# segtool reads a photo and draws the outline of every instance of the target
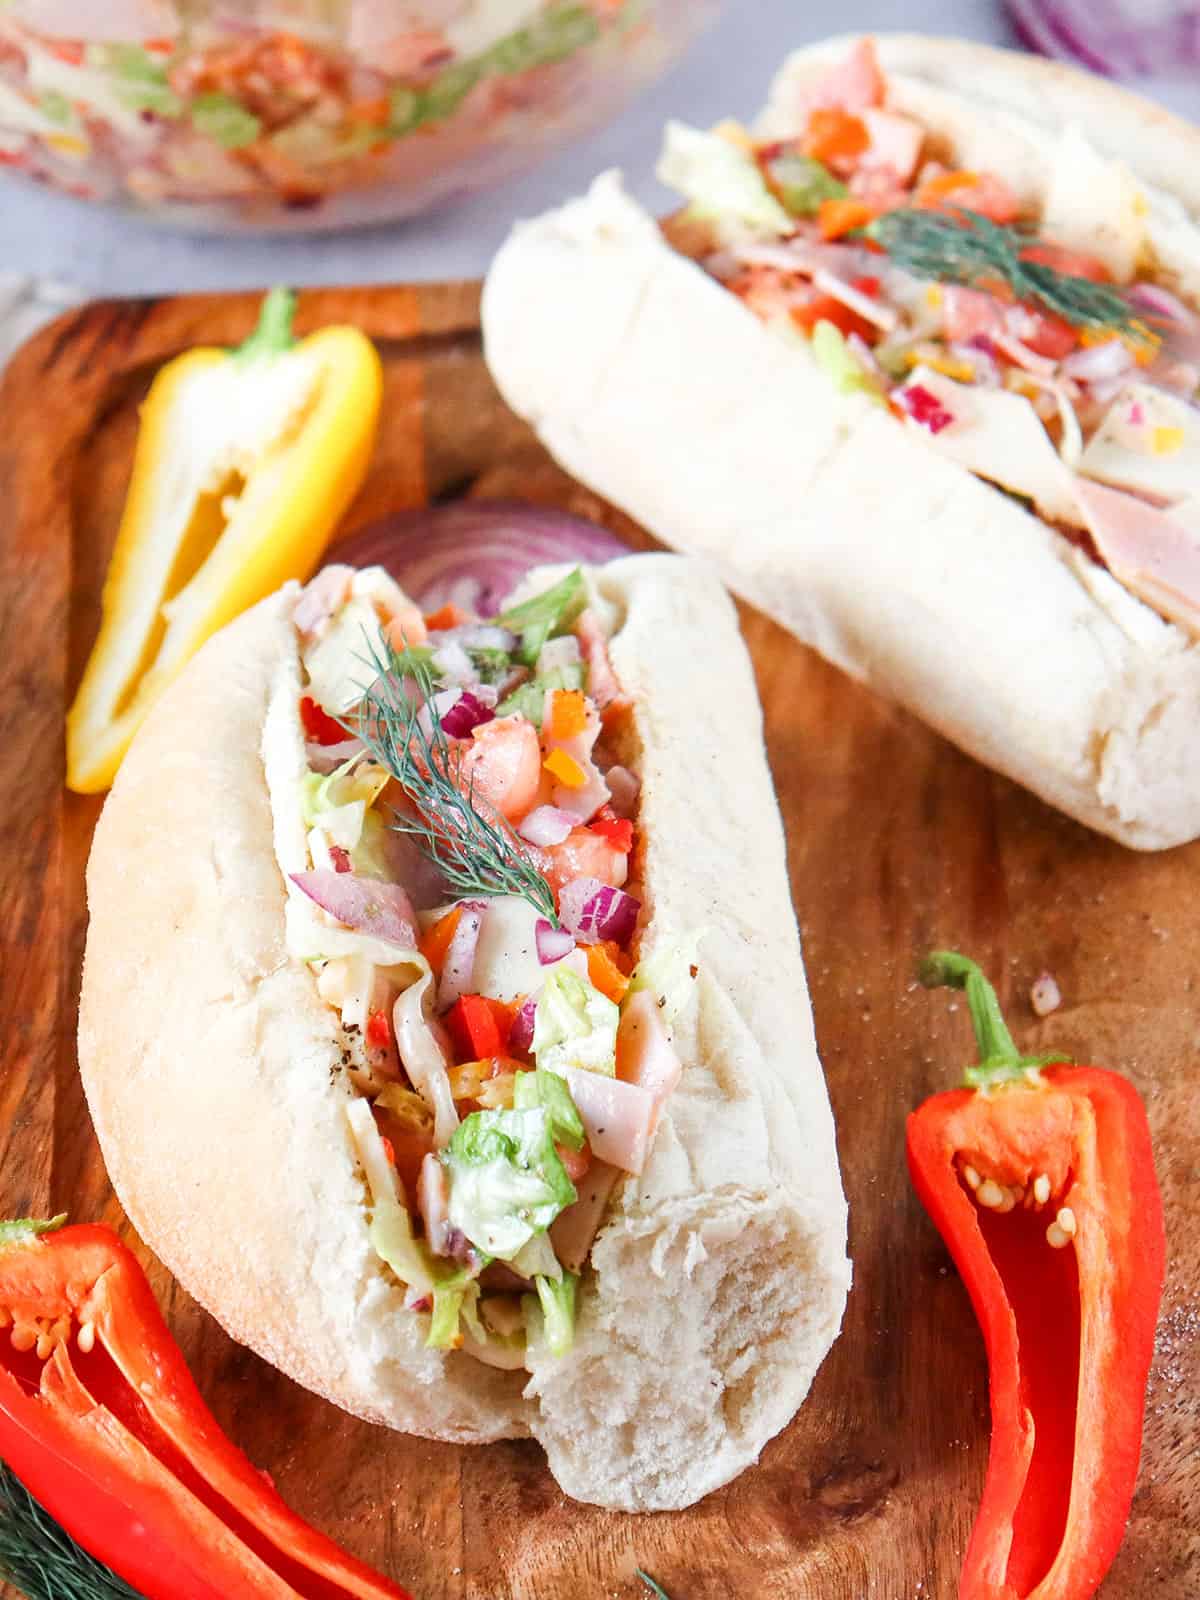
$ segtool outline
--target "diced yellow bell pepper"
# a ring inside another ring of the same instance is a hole
[[[297,343],[291,334],[295,295],[277,288],[265,298],[256,332],[238,349],[196,348],[159,371],[143,407],[129,489],[102,597],[102,624],[67,720],[67,783],[83,794],[107,789],[134,734],[157,698],[209,636],[288,580],[308,578],[364,478],[376,434],[382,391],[381,365],[376,350],[359,330],[330,326]]]

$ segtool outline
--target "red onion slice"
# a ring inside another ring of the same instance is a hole
[[[573,828],[578,825],[578,819],[571,812],[549,805],[535,807],[518,825],[517,831],[522,838],[540,847],[550,847],[564,842]]]
[[[477,944],[487,905],[483,902],[464,901],[460,903],[459,920],[447,949],[438,990],[439,1009],[446,1010],[463,994],[471,992]]]
[[[454,704],[441,718],[441,726],[447,735],[454,738],[467,738],[476,726],[493,720],[493,711],[482,699],[470,690],[464,690]]]
[[[403,513],[370,526],[338,548],[338,557],[356,566],[382,565],[425,610],[433,610],[450,601],[485,617],[495,615],[521,578],[533,567],[547,563],[578,562],[597,565],[628,553],[628,547],[602,527],[556,510],[507,501],[465,500]]]
[[[1196,314],[1175,295],[1159,285],[1143,282],[1131,285],[1126,297],[1135,305],[1150,313],[1152,317],[1175,323],[1188,330],[1196,329],[1198,320]]]
[[[579,877],[570,881],[559,891],[559,913],[564,928],[580,942],[592,944],[605,940],[613,940],[619,944],[627,943],[635,929],[640,902],[624,891],[604,884],[596,877]]]
[[[444,729],[446,716],[456,707],[464,692],[458,686],[438,691],[428,703],[422,706],[417,715],[417,724],[426,739],[431,739],[433,730],[433,719],[435,715]]]
[[[535,1022],[536,996],[532,995],[525,1000],[513,1019],[509,1032],[508,1043],[510,1049],[528,1053],[532,1046]]]
[[[406,948],[415,948],[417,943],[416,918],[408,895],[399,885],[366,878],[347,872],[316,869],[290,875],[292,882],[320,907],[345,926]]]
[[[575,947],[575,941],[571,934],[562,928],[556,929],[546,918],[539,918],[535,924],[535,942],[539,962],[544,966],[560,960],[571,952]]]

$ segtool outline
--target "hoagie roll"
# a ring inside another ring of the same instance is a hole
[[[484,622],[449,606],[427,619],[380,569],[332,568],[267,600],[211,640],[156,709],[127,756],[98,825],[88,872],[90,920],[81,1003],[79,1062],[113,1185],[142,1237],[229,1332],[306,1385],[360,1416],[431,1437],[467,1442],[534,1434],[564,1490],[578,1498],[628,1510],[685,1506],[746,1467],[796,1410],[838,1329],[848,1284],[845,1210],[750,667],[727,596],[704,570],[677,557],[634,556],[601,568],[535,572],[501,618]]]
[[[485,353],[502,392],[564,466],[674,546],[712,558],[730,584],[838,665],[907,705],[965,749],[1090,826],[1136,848],[1164,848],[1200,834],[1200,230],[1200,133],[1125,90],[1059,65],[966,43],[904,36],[837,40],[797,52],[782,68],[755,128],[669,129],[660,172],[686,204],[665,235],[608,173],[581,199],[517,229],[494,263],[484,293]]]

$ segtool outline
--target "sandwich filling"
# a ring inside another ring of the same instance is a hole
[[[572,1343],[578,1284],[610,1197],[623,1174],[641,1172],[662,1111],[682,1072],[670,1027],[691,996],[697,941],[642,950],[637,757],[631,705],[609,663],[605,606],[578,568],[487,622],[453,604],[425,617],[381,568],[330,566],[307,585],[294,610],[303,681],[295,714],[303,728],[303,768],[296,773],[304,838],[286,862],[288,952],[309,965],[338,1030],[351,1136],[366,1179],[372,1247],[404,1288],[407,1308],[427,1320],[427,1345],[463,1349],[491,1365],[520,1370],[536,1354],[563,1355]]]
[[[1176,200],[1143,187],[1123,164],[1107,160],[1072,126],[1055,146],[1048,187],[1035,207],[995,171],[962,169],[946,140],[900,106],[869,40],[856,44],[847,59],[796,91],[789,108],[774,107],[772,138],[756,137],[734,122],[707,132],[670,124],[658,174],[689,202],[671,237],[780,337],[804,346],[840,393],[885,408],[931,447],[1021,500],[1101,562],[1132,593],[1194,634],[1200,630],[1200,315],[1168,282],[1167,257],[1198,252],[1200,235]]]

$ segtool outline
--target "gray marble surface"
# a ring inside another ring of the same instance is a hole
[[[758,107],[779,59],[795,44],[849,29],[900,29],[954,34],[997,43],[1014,43],[998,0],[808,0],[727,0],[722,18],[659,83],[630,105],[616,123],[563,149],[526,177],[409,222],[332,235],[227,238],[183,235],[35,188],[10,175],[0,179],[0,278],[50,278],[94,294],[150,293],[257,286],[279,281],[314,284],[479,277],[514,220],[540,211],[583,188],[595,173],[609,166],[623,167],[635,193],[661,208],[667,198],[652,176],[663,121],[671,115],[706,125],[726,115],[747,117]]]

